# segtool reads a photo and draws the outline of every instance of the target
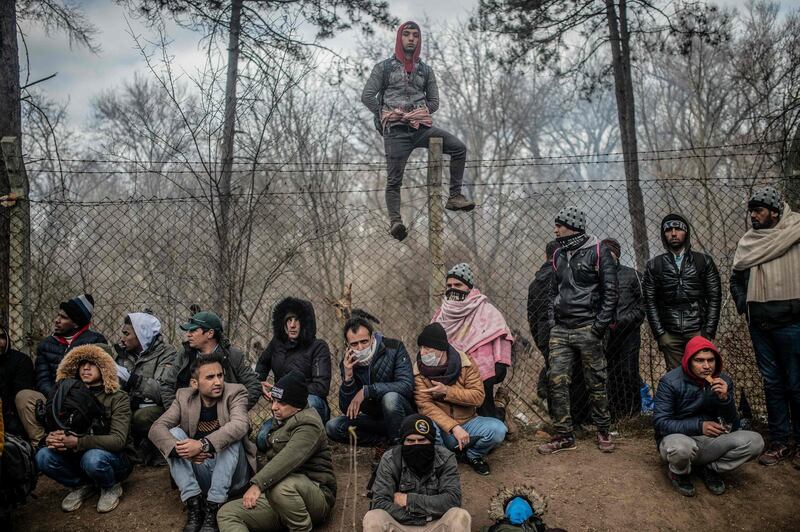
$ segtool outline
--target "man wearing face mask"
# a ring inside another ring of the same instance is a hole
[[[340,368],[342,382],[339,392],[339,406],[344,415],[333,418],[325,425],[329,439],[342,443],[349,443],[348,429],[351,425],[356,428],[358,445],[371,446],[379,445],[388,440],[393,446],[400,442],[400,425],[405,416],[413,412],[413,377],[410,358],[403,343],[374,331],[368,314],[356,309],[344,325],[344,335],[347,346]]]
[[[677,214],[670,214],[663,218],[661,225],[662,242],[667,252],[649,260],[644,273],[643,288],[647,316],[653,335],[657,340],[668,370],[680,366],[684,348],[690,338],[700,335],[713,340],[717,331],[721,307],[721,285],[719,273],[712,257],[703,253],[692,251],[690,225],[685,218]]]
[[[471,530],[471,515],[461,507],[461,487],[457,465],[453,453],[435,443],[435,428],[432,420],[425,415],[415,414],[407,417],[403,420],[400,432],[402,439],[402,444],[387,451],[381,460],[375,480],[370,508],[363,520],[363,532],[402,531],[436,531],[441,530],[464,532]]]
[[[793,212],[775,188],[767,186],[754,191],[747,205],[752,226],[739,241],[734,258],[730,284],[731,293],[739,313],[746,314],[757,362],[763,379],[768,418],[770,445],[758,460],[764,466],[775,465],[792,456],[790,436],[794,436],[796,449],[792,461],[795,468],[800,469],[800,272],[800,214]]]
[[[464,460],[480,475],[487,475],[491,472],[484,457],[504,440],[507,430],[506,424],[495,418],[478,416],[476,410],[484,402],[485,394],[479,371],[468,355],[458,351],[448,343],[447,335],[441,324],[435,322],[425,327],[418,338],[419,353],[413,368],[415,377],[414,392],[416,405],[419,412],[430,417],[436,425],[437,432],[436,441],[451,450],[458,450],[458,458]]]
[[[330,416],[330,412],[327,401],[331,378],[331,353],[326,342],[316,337],[317,328],[314,308],[310,301],[288,297],[276,304],[272,317],[273,337],[257,361],[256,372],[262,383],[264,397],[270,398],[270,385],[266,380],[271,371],[274,376],[274,382],[279,380],[293,370],[305,376],[308,391],[308,403],[318,412],[324,426]],[[262,425],[257,438],[258,448],[263,451],[266,447],[266,436],[270,429],[273,420],[269,419]]]
[[[484,388],[485,399],[476,412],[481,416],[491,416],[505,422],[505,410],[497,408],[494,398],[494,387],[503,381],[511,364],[511,352],[514,339],[503,316],[474,285],[474,277],[469,264],[461,263],[450,269],[447,275],[445,296],[441,306],[434,314],[432,322],[438,322],[444,327],[451,345],[457,350],[466,353],[477,365]]]

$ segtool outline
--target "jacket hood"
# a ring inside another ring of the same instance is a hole
[[[419,30],[420,34],[420,38],[410,60],[406,59],[405,52],[402,43],[402,31],[409,25],[414,25],[420,28],[419,24],[412,21],[407,21],[399,26],[396,36],[395,51],[395,56],[404,66],[406,72],[411,73],[415,65],[419,60],[422,44],[422,34],[421,27]]]
[[[12,348],[10,336],[7,331],[3,326],[0,326],[0,337],[4,337],[6,341],[6,345],[4,349],[1,354],[6,354],[10,352]]]
[[[130,320],[135,333],[142,348],[143,353],[151,346],[153,341],[161,332],[161,323],[156,317],[150,314],[141,312],[127,314]]]
[[[57,368],[56,377],[56,382],[60,381],[66,378],[79,378],[77,374],[81,362],[88,361],[96,365],[100,371],[105,392],[109,394],[114,393],[120,389],[116,363],[109,353],[110,347],[103,344],[87,344],[75,348],[69,351],[64,357]]]
[[[666,239],[663,227],[666,222],[675,220],[683,222],[687,228],[687,233],[684,245],[684,250],[689,250],[691,246],[691,226],[688,220],[681,215],[676,213],[672,213],[662,218],[659,228],[662,244],[667,251],[672,251]]]
[[[505,519],[505,510],[506,506],[510,500],[516,497],[521,497],[528,501],[535,515],[541,516],[543,515],[547,505],[545,498],[536,491],[531,485],[524,484],[511,487],[505,487],[499,490],[490,500],[488,513],[491,520],[498,522]]]
[[[287,297],[278,303],[273,311],[272,320],[273,336],[283,342],[288,342],[288,338],[285,331],[284,325],[287,314],[292,313],[296,315],[300,320],[301,328],[298,342],[300,346],[306,347],[312,344],[316,337],[316,320],[313,305],[309,301],[297,298]]]
[[[708,384],[705,380],[698,377],[692,373],[689,364],[692,358],[699,352],[703,350],[710,350],[714,353],[716,362],[714,371],[712,374],[713,377],[718,377],[722,370],[722,359],[716,346],[709,340],[701,336],[695,336],[689,340],[685,348],[681,364],[685,375],[694,381],[702,385]]]

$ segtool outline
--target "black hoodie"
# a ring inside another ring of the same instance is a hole
[[[0,335],[6,339],[6,346],[0,353],[0,398],[2,399],[4,424],[7,432],[20,435],[24,435],[24,430],[18,418],[14,401],[16,394],[22,390],[34,388],[34,370],[32,360],[26,355],[12,348],[10,337],[4,328],[0,326]]]
[[[647,315],[654,337],[658,338],[666,332],[677,334],[700,331],[703,336],[712,339],[716,336],[721,307],[721,283],[719,273],[712,257],[691,250],[691,227],[687,220],[680,215],[670,214],[663,219],[660,227],[662,243],[668,251],[649,260],[646,267],[643,282],[643,289]],[[679,220],[685,223],[688,229],[685,242],[684,255],[679,268],[661,227],[668,220]]]
[[[296,298],[288,297],[278,303],[273,312],[272,319],[273,337],[256,364],[256,372],[261,380],[265,380],[271,370],[276,382],[291,371],[296,370],[305,376],[309,394],[326,399],[329,393],[331,377],[331,353],[326,342],[316,338],[316,319],[312,304],[308,301]],[[285,331],[285,318],[290,312],[298,317],[301,326],[299,339],[290,341]]]

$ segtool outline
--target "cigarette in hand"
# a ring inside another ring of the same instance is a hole
[[[713,385],[714,381],[712,376],[708,375],[709,376],[705,376],[704,378],[708,383]]]

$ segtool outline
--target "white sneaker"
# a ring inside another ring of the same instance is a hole
[[[71,512],[77,510],[81,506],[84,501],[93,496],[96,491],[95,487],[90,485],[85,485],[77,488],[70,492],[62,501],[61,507],[64,512]]]
[[[97,506],[97,511],[100,513],[106,513],[112,511],[118,506],[120,497],[121,497],[123,492],[120,482],[107,489],[101,488],[101,494]]]

